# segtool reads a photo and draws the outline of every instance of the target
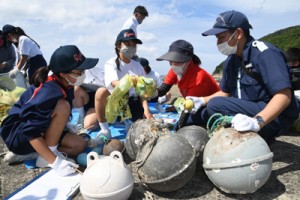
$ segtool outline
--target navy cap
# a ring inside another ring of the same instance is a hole
[[[97,58],[86,58],[75,45],[65,45],[67,46],[62,46],[55,50],[51,57],[49,67],[52,71],[54,73],[68,73],[72,71],[73,70],[83,70],[92,68],[97,64],[99,59]]]
[[[143,57],[139,58],[139,60],[140,64],[144,67],[148,67],[149,65],[149,61],[145,58],[141,58]]]
[[[243,13],[233,10],[231,11],[227,11],[220,14],[217,18],[215,24],[214,24],[212,29],[209,30],[202,33],[203,36],[214,35],[224,32],[228,30],[234,30],[238,28],[241,28],[245,30],[251,29],[252,27],[249,23],[248,19],[247,18]]]
[[[119,42],[132,40],[137,42],[135,43],[142,44],[142,41],[140,39],[136,38],[136,36],[135,32],[131,29],[124,29],[126,30],[122,30],[118,35],[116,41],[116,43]]]
[[[15,29],[16,27],[12,25],[8,24],[4,25],[2,29],[3,35],[5,35],[9,33]]]
[[[159,61],[166,60],[168,61],[179,62],[186,62],[190,60],[194,55],[193,48],[192,44],[184,40],[177,40],[170,45],[169,50],[169,51],[155,60]]]

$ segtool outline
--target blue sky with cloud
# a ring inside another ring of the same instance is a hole
[[[125,20],[131,16],[134,8],[138,5],[142,5],[147,8],[149,15],[142,24],[138,26],[138,36],[144,43],[138,46],[138,55],[147,58],[150,62],[150,66],[156,71],[163,75],[167,73],[169,66],[168,62],[164,61],[158,62],[155,59],[166,52],[170,44],[177,39],[185,39],[193,44],[195,52],[202,61],[202,67],[210,73],[212,73],[216,66],[226,58],[217,51],[215,36],[204,37],[200,34],[210,28],[211,28],[218,14],[227,10],[237,10],[243,12],[248,18],[254,29],[250,32],[255,38],[259,38],[277,30],[300,24],[300,5],[298,0],[254,0],[250,1],[232,0],[211,0],[207,1],[195,0],[129,0],[125,1],[119,0],[54,0],[50,1],[46,0],[0,0],[0,25],[9,24],[23,28],[26,33],[40,44],[46,60],[49,61],[51,55],[54,50],[61,45],[74,44],[80,48],[85,56],[90,57],[98,57],[100,60],[98,65],[102,67],[108,59],[115,56],[114,43],[117,35],[120,31]]]

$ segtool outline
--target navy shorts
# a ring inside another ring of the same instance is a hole
[[[89,100],[87,104],[85,105],[84,106],[84,110],[86,111],[91,108],[95,108],[95,93],[97,92],[87,92],[89,97]]]
[[[239,113],[244,114],[250,117],[253,117],[263,109],[267,104],[266,102],[252,102],[236,98],[230,97],[215,97],[208,102],[206,107],[201,107],[196,114],[191,114],[188,119],[185,125],[195,125],[206,126],[210,116],[214,114],[218,113],[229,116],[233,116]],[[281,115],[265,126],[258,133],[264,138],[276,137],[281,135],[285,133],[289,128],[291,124],[287,118]]]
[[[28,77],[31,84],[31,78],[36,71],[41,67],[45,67],[47,66],[47,62],[46,61],[42,55],[36,55],[36,56],[29,59],[27,63],[28,67]]]
[[[8,147],[10,151],[14,152],[16,154],[21,155],[25,155],[31,153],[36,152],[35,150],[30,143],[27,137],[20,133],[18,134],[16,134],[16,136],[13,141]],[[63,133],[62,133],[58,143],[58,147],[60,145],[62,140],[67,133],[67,131],[63,131]]]
[[[144,115],[144,110],[142,106],[141,101],[139,97],[130,97],[128,102],[130,110],[132,115],[132,119],[130,119],[134,122],[139,119],[143,119]]]

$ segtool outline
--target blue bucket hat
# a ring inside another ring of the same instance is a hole
[[[209,30],[202,33],[203,36],[214,35],[224,32],[228,30],[234,30],[238,28],[240,28],[246,30],[252,29],[252,27],[249,23],[248,19],[247,18],[243,13],[233,10],[231,11],[227,11],[220,14],[217,18],[215,24],[214,24],[212,29],[209,29]]]

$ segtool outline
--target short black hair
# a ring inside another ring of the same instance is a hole
[[[146,17],[148,16],[148,12],[146,8],[143,6],[139,6],[141,5],[137,6],[134,10],[133,14],[138,13]]]
[[[285,53],[286,58],[288,62],[295,62],[300,61],[300,48],[292,47],[293,48],[289,48]]]

